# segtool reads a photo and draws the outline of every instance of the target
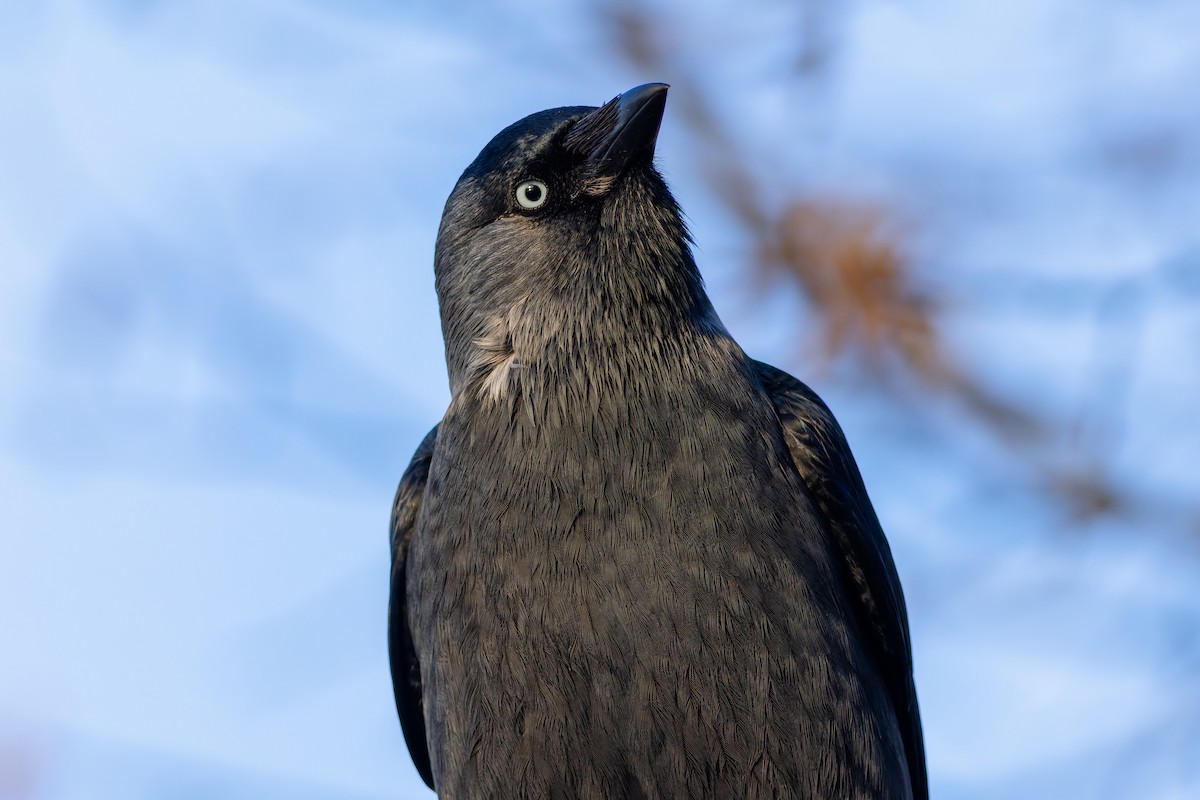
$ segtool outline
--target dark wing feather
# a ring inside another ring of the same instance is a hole
[[[845,567],[843,576],[870,654],[882,674],[900,726],[906,752],[914,800],[928,800],[928,791],[924,744],[913,674],[907,614],[903,595],[890,550],[842,430],[829,409],[811,389],[787,373],[760,362],[755,362],[763,385],[772,400],[794,462],[831,531]]]
[[[406,564],[409,546],[424,494],[438,431],[436,425],[420,444],[401,480],[395,497],[391,519],[391,547],[392,565],[388,631],[389,657],[396,705],[406,743],[417,770],[427,785],[434,789],[423,711],[421,673],[407,617]]]

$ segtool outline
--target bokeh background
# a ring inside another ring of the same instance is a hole
[[[417,443],[448,403],[431,265],[440,208],[459,173],[495,131],[529,112],[558,105],[595,104],[646,80],[673,83],[657,158],[693,223],[699,260],[722,318],[751,353],[800,375],[826,397],[846,428],[893,546],[908,598],[933,791],[938,798],[1200,798],[1200,5],[1188,0],[950,0],[634,1],[577,5],[356,0],[49,0],[0,3],[0,790],[2,800],[186,798],[426,798],[394,717],[386,660],[387,520],[394,486]]]

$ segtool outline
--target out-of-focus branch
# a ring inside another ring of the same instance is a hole
[[[672,88],[672,101],[701,150],[705,178],[717,198],[757,244],[747,263],[760,281],[783,282],[801,292],[812,309],[825,358],[856,357],[885,385],[890,376],[955,403],[1035,476],[1031,484],[1063,507],[1071,519],[1082,522],[1106,516],[1132,514],[1146,506],[1133,487],[1115,478],[1101,430],[1095,440],[1085,435],[1087,426],[1051,416],[1029,403],[999,396],[979,379],[977,372],[953,357],[938,322],[944,302],[937,292],[923,285],[908,246],[908,229],[899,210],[877,201],[794,192],[779,204],[767,206],[763,198],[779,197],[778,186],[766,191],[759,176],[772,173],[749,162],[753,149],[739,146],[718,113],[718,105],[701,90],[703,80],[680,81]],[[652,12],[634,2],[606,12],[616,46],[626,60],[644,74],[675,75],[689,63],[676,42],[660,34],[669,27],[657,24]],[[1200,511],[1190,506],[1185,516],[1200,526]],[[807,48],[808,37],[801,36],[799,48]]]

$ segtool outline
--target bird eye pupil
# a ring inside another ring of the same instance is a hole
[[[536,202],[541,199],[542,191],[539,186],[530,184],[525,187],[525,193],[526,199],[532,202]]]

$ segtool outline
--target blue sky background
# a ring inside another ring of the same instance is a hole
[[[915,244],[929,280],[952,287],[944,320],[957,353],[999,392],[1062,410],[1099,396],[1080,423],[1108,433],[1118,476],[1143,486],[1150,514],[1067,530],[1062,511],[1019,492],[1027,469],[948,410],[936,416],[957,447],[928,447],[929,425],[846,369],[819,363],[796,337],[805,306],[787,293],[756,294],[745,274],[745,237],[701,178],[698,149],[669,102],[657,158],[692,221],[702,270],[725,322],[753,355],[785,366],[820,390],[844,424],[892,542],[910,604],[932,782],[937,798],[1200,797],[1200,595],[1194,539],[1173,509],[1200,497],[1200,221],[1200,5],[1184,2],[856,2],[825,18],[839,55],[826,83],[802,92],[789,87],[786,62],[802,18],[791,4],[655,3],[667,36],[688,44],[679,75],[640,74],[615,55],[597,9],[549,5],[222,0],[187,2],[54,0],[0,5],[0,500],[6,513],[0,560],[0,800],[143,798],[394,798],[427,796],[408,758],[394,714],[385,651],[388,513],[395,484],[421,436],[440,418],[448,399],[432,274],[433,243],[442,205],[458,174],[497,130],[529,112],[558,105],[598,104],[638,82],[695,80],[720,99],[738,146],[755,153],[767,186],[900,198],[924,223]],[[1139,324],[1099,332],[1044,287],[1116,287]],[[1147,139],[1163,163],[1115,158]],[[1115,378],[1094,364],[1115,352],[1135,367]]]

